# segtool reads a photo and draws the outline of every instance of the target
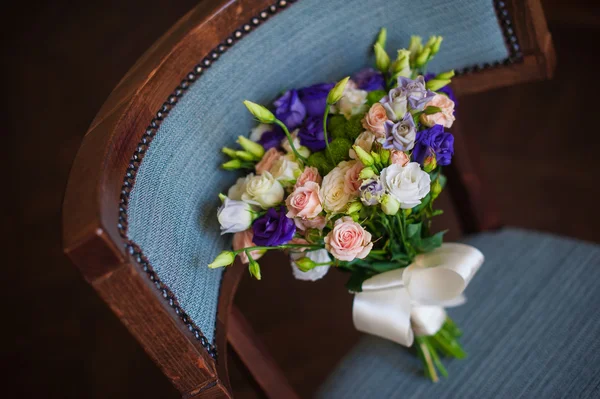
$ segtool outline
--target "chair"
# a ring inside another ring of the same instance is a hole
[[[375,33],[382,26],[388,26],[390,46],[405,46],[409,34],[442,34],[445,38],[444,52],[431,64],[432,71],[453,68],[460,73],[454,84],[458,96],[520,82],[551,77],[554,66],[553,46],[538,0],[453,2],[448,0],[427,0],[427,13],[421,12],[424,2],[372,0],[368,2],[336,0],[326,1],[223,0],[200,3],[150,48],[121,81],[97,115],[84,138],[71,173],[64,202],[64,251],[185,398],[232,397],[225,360],[228,341],[268,396],[276,399],[297,397],[240,312],[231,304],[244,267],[237,263],[225,271],[205,268],[215,255],[230,244],[220,236],[215,215],[215,194],[232,183],[234,176],[218,169],[222,159],[217,149],[251,128],[252,121],[240,102],[246,98],[265,103],[283,88],[336,79],[363,67]],[[489,197],[481,188],[475,151],[466,152],[470,143],[455,129],[457,152],[456,166],[449,171],[450,189],[462,219],[463,231],[470,233],[496,229],[500,224]],[[542,243],[540,248],[568,248],[583,257],[581,269],[599,261],[596,247],[521,231],[504,231],[473,236],[472,243],[490,251],[515,247],[524,255],[526,242]],[[357,379],[354,366],[364,353],[376,356],[400,350],[370,337],[355,350],[325,385],[321,395],[348,397],[348,392],[335,390],[349,376],[365,383],[364,373]],[[491,259],[488,269],[492,279],[502,271]],[[484,315],[464,327],[475,334]],[[532,282],[544,272],[536,268],[527,276]],[[536,302],[528,310],[545,309],[543,303]],[[597,317],[586,331],[598,331]],[[462,362],[463,371],[480,363]],[[598,300],[592,293],[584,301]],[[423,386],[414,381],[416,392]],[[494,327],[487,319],[486,330]],[[501,285],[498,292],[509,294]]]

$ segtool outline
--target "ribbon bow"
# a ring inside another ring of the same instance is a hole
[[[484,256],[478,249],[464,244],[446,243],[429,253],[418,255],[412,264],[407,267],[379,274],[363,282],[362,292],[356,293],[353,304],[353,322],[357,330],[388,339],[408,347],[413,345],[414,335],[434,335],[442,326],[446,318],[445,307],[462,305],[466,300],[462,293],[484,260]]]

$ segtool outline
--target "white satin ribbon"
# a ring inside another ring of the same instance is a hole
[[[357,330],[388,339],[408,347],[413,344],[414,335],[433,335],[440,329],[446,318],[445,307],[459,306],[465,302],[465,298],[462,294],[472,278],[484,261],[484,256],[478,249],[464,244],[446,243],[433,251],[417,256],[412,264],[407,267],[379,274],[363,282],[362,292],[356,293],[353,304],[353,322]]]

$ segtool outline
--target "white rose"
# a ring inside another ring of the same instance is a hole
[[[272,176],[284,186],[293,185],[296,180],[301,173],[300,167],[298,163],[293,161],[286,157],[281,157],[275,161],[269,170]]]
[[[328,253],[325,249],[320,249],[315,251],[301,252],[294,252],[290,254],[292,268],[293,274],[296,279],[308,281],[315,281],[324,277],[327,273],[330,266],[326,265],[322,266],[317,266],[306,272],[304,272],[298,268],[294,261],[303,257],[307,257],[316,263],[321,263],[330,262],[331,260]]]
[[[263,209],[267,209],[276,205],[282,202],[284,195],[284,190],[281,184],[268,172],[265,172],[260,175],[254,176],[250,178],[246,186],[246,192],[242,194],[242,200],[248,203],[261,206]]]
[[[373,143],[375,139],[375,135],[369,131],[365,131],[358,136],[353,144],[360,147],[368,153],[370,153],[372,148]],[[349,157],[352,159],[356,159],[358,158],[354,150],[351,148],[349,151]]]
[[[221,207],[219,207],[217,214],[218,220],[221,226],[221,234],[241,232],[249,228],[253,220],[253,215],[251,206],[246,202],[225,198],[225,199]]]
[[[349,81],[344,90],[343,96],[332,108],[332,112],[342,113],[348,120],[353,115],[367,111],[366,99],[368,94],[366,91],[356,88],[356,83]]]
[[[389,101],[382,104],[386,110],[388,118],[394,121],[396,121],[404,117],[407,112],[407,97],[404,95],[400,95],[393,98]]]
[[[323,198],[323,206],[326,211],[336,213],[342,211],[345,207],[355,196],[354,194],[350,193],[345,190],[345,182],[346,172],[353,166],[355,162],[349,162],[343,161],[326,175],[323,180],[321,191]]]
[[[229,188],[228,192],[227,197],[233,200],[241,200],[243,195],[246,191],[246,187],[248,182],[255,174],[251,173],[244,177],[238,178],[235,184]]]
[[[273,130],[273,129],[272,125],[268,124],[263,124],[261,123],[251,130],[250,137],[249,135],[250,140],[254,141],[255,142],[259,141],[264,133]]]
[[[393,164],[384,169],[381,173],[381,181],[386,191],[399,202],[402,209],[409,209],[421,203],[421,199],[425,197],[429,192],[431,183],[429,175],[421,169],[419,164],[414,161],[403,166],[397,164]]]

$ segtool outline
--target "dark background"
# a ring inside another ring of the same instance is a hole
[[[151,0],[113,1],[105,0],[88,2],[22,2],[2,11],[3,120],[8,121],[1,129],[3,160],[8,158],[3,225],[5,252],[2,277],[3,316],[2,365],[2,393],[14,392],[15,397],[31,398],[178,397],[176,392],[61,252],[61,204],[69,169],[84,134],[103,101],[137,58],[179,18],[196,4],[196,0],[162,1]],[[494,195],[505,224],[557,233],[600,243],[600,218],[596,210],[600,188],[598,158],[600,127],[598,50],[600,11],[597,1],[573,1],[545,0],[545,9],[557,51],[558,66],[554,80],[511,87],[460,99],[460,117],[467,132],[480,145],[487,185]],[[308,397],[358,336],[351,324],[351,297],[341,288],[345,277],[335,272],[315,284],[294,281],[284,258],[275,256],[263,272],[264,279],[260,284],[245,278],[238,296],[239,306],[253,323],[297,390]],[[257,397],[259,393],[236,358],[232,358],[232,382],[239,397]],[[455,218],[448,204],[441,225],[451,226],[451,238],[458,237]]]

